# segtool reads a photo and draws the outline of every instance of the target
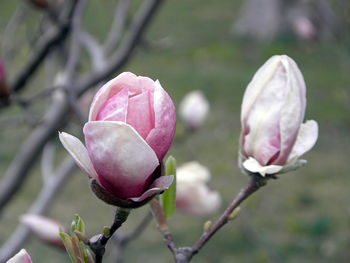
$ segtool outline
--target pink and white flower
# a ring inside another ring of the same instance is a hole
[[[210,179],[211,175],[209,169],[195,161],[184,164],[177,168],[176,177],[176,206],[178,209],[190,214],[198,216],[207,215],[216,212],[220,208],[221,204],[221,198],[218,192],[212,190],[206,185]]]
[[[318,125],[314,120],[310,120],[303,123],[306,104],[306,86],[302,75],[296,63],[289,57],[285,55],[271,57],[256,73],[246,89],[243,99],[241,113],[241,120],[242,128],[240,145],[241,144],[242,165],[248,171],[262,175],[278,173],[284,168],[294,165],[299,157],[311,149],[316,142],[318,135]]]
[[[154,172],[161,162],[171,145],[175,131],[176,123],[176,117],[175,108],[171,99],[162,87],[158,80],[154,81],[147,77],[137,76],[129,72],[125,72],[105,84],[96,94],[90,107],[89,118],[83,129],[86,147],[75,137],[64,132],[60,133],[60,139],[63,145],[73,157],[81,168],[105,190],[114,197],[130,200],[134,202],[141,202],[152,195],[159,193],[171,185],[173,176],[155,176]]]
[[[9,263],[32,263],[32,261],[29,255],[25,249],[21,249],[19,252],[6,262]]]

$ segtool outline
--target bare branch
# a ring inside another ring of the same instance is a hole
[[[115,263],[121,263],[123,259],[123,253],[125,248],[129,242],[136,239],[141,235],[153,218],[152,213],[150,212],[149,211],[137,226],[132,232],[128,234],[124,234],[118,231],[113,236],[113,240],[115,241],[116,245],[116,256],[114,260]]]
[[[245,200],[252,194],[258,190],[267,183],[267,178],[263,178],[258,175],[252,175],[251,180],[247,187],[241,190],[237,196],[232,202],[215,224],[211,227],[209,231],[203,233],[199,240],[192,246],[192,254],[189,259],[199,251],[203,246],[217,231],[229,221],[229,217],[234,210]]]
[[[17,155],[12,162],[3,179],[0,184],[0,214],[2,210],[20,188],[38,156],[46,142],[54,136],[57,136],[58,129],[62,127],[69,116],[70,104],[65,98],[54,101],[43,121],[42,125],[38,126],[26,140],[23,144]],[[127,61],[150,20],[162,1],[163,0],[149,0],[144,2],[142,6],[135,16],[126,36],[117,51],[115,55],[103,71],[96,71],[84,77],[76,83],[71,83],[71,89],[74,95],[78,97],[82,95],[87,90],[96,84],[106,79],[112,74],[119,70]]]
[[[103,52],[101,47],[99,44],[91,35],[84,31],[81,31],[79,35],[79,40],[81,44],[85,47],[91,58],[92,66],[95,71],[97,71],[102,70],[105,66],[105,61]]]
[[[0,185],[0,212],[20,188],[38,156],[39,156],[42,149],[46,142],[54,136],[57,136],[57,130],[63,125],[65,117],[69,110],[69,103],[65,100],[56,100],[50,108],[44,119],[43,125],[37,127],[27,138],[5,174]]]
[[[140,39],[142,34],[145,30],[156,11],[159,7],[163,0],[148,0],[143,2],[142,6],[140,7],[138,11],[135,15],[129,28],[123,40],[113,56],[104,69],[100,71],[96,71],[93,75],[89,74],[84,76],[79,82],[74,84],[74,89],[79,95],[85,92],[89,87],[93,86],[102,81],[108,78],[112,75],[118,70],[126,63],[135,47]]]
[[[67,18],[62,21],[58,26],[59,27],[54,27],[43,35],[34,48],[33,52],[27,61],[24,65],[20,70],[18,74],[16,74],[12,81],[10,86],[13,91],[17,92],[24,88],[26,83],[32,76],[36,71],[42,62],[52,49],[57,46],[66,38],[68,34],[70,29],[71,17],[72,16],[78,0],[73,0],[70,11]]]
[[[114,19],[108,36],[103,48],[104,52],[105,55],[109,55],[113,50],[116,46],[121,38],[128,17],[128,13],[130,6],[130,0],[119,0],[118,3],[114,16]]]
[[[82,125],[86,122],[85,117],[78,105],[77,100],[76,94],[72,92],[68,84],[69,82],[70,84],[75,74],[78,61],[80,54],[79,39],[81,20],[82,15],[88,0],[80,0],[77,5],[75,10],[73,14],[72,23],[72,41],[67,63],[65,71],[64,88],[67,95],[68,101],[71,107],[74,111],[79,119]]]
[[[87,2],[87,0],[80,0],[77,4],[75,9],[73,13],[72,22],[72,41],[71,46],[65,71],[66,81],[66,82],[70,83],[75,73],[75,71],[78,61],[80,53],[79,46],[78,36],[80,32],[81,18]]]
[[[2,58],[6,64],[8,58],[12,56],[13,52],[14,45],[13,44],[13,37],[16,32],[20,22],[21,22],[24,15],[27,10],[25,4],[21,1],[13,16],[12,17],[6,27],[3,35],[2,48]]]
[[[50,180],[42,189],[40,193],[35,201],[30,208],[27,213],[35,214],[40,215],[44,214],[58,193],[62,186],[66,181],[68,177],[76,166],[74,161],[71,157],[67,157],[62,163],[60,167],[55,176],[52,176]],[[1,247],[0,252],[0,262],[5,262],[15,254],[22,246],[22,245],[31,232],[27,227],[23,225],[19,225],[12,235],[10,239]]]
[[[53,166],[55,150],[55,146],[53,142],[51,141],[49,141],[44,147],[43,149],[41,163],[41,172],[43,180],[44,185],[47,184],[53,175]]]

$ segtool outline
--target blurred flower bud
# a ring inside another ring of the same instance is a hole
[[[242,126],[241,139],[241,163],[246,171],[254,173],[258,173],[262,176],[269,174],[275,174],[290,166],[295,165],[299,157],[312,148],[316,141],[318,136],[318,126],[316,122],[312,120],[302,123],[306,105],[306,89],[303,77],[297,65],[292,59],[285,55],[271,57],[256,73],[246,89],[243,99],[241,113],[241,122]]]
[[[310,20],[306,17],[297,17],[293,22],[293,27],[295,32],[298,37],[305,40],[309,40],[314,39],[316,35],[316,31],[315,27]]]
[[[179,113],[182,120],[187,128],[192,129],[196,129],[200,127],[204,122],[209,112],[209,107],[210,109],[209,103],[202,92],[198,90],[187,93],[184,97],[180,103],[179,109]]]
[[[25,249],[21,249],[19,252],[6,262],[9,263],[32,263],[31,259],[29,255]]]
[[[219,208],[221,204],[221,198],[218,192],[211,190],[206,184],[210,179],[211,175],[208,169],[197,162],[193,161],[185,164],[177,168],[176,183],[176,207],[181,210],[190,214],[198,216],[210,214],[216,212]]]
[[[9,92],[8,87],[6,82],[5,73],[2,63],[1,59],[0,61],[0,99],[7,99],[9,96]]]
[[[36,7],[42,9],[44,9],[48,8],[48,4],[47,0],[30,0],[31,3]]]
[[[176,121],[175,108],[171,99],[161,86],[158,80],[153,82],[150,78],[138,76],[127,72],[121,74],[104,85],[96,94],[90,108],[89,119],[83,129],[87,148],[75,137],[66,133],[60,133],[60,140],[69,153],[73,156],[77,163],[92,179],[92,189],[99,198],[111,204],[117,199],[128,200],[134,203],[141,203],[148,198],[163,191],[171,185],[174,176],[161,176],[160,172],[156,170],[171,145],[175,131]],[[122,202],[119,206],[126,207]]]
[[[60,224],[52,219],[33,214],[25,214],[20,217],[20,219],[21,223],[29,227],[33,234],[35,235],[43,241],[58,246],[63,247],[63,244],[60,236],[59,235],[59,230],[60,228],[63,232],[64,231],[64,227]]]

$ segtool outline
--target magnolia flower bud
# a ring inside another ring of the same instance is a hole
[[[267,174],[275,174],[279,172],[284,168],[294,165],[299,157],[312,148],[316,141],[318,136],[318,126],[316,122],[312,120],[302,123],[306,105],[306,89],[303,77],[297,65],[292,59],[285,55],[271,57],[256,73],[246,89],[243,99],[241,113],[241,122],[242,126],[241,139],[241,154],[243,167],[248,171],[254,173],[258,173],[263,176]]]
[[[9,92],[8,87],[6,82],[5,73],[1,60],[0,61],[0,99],[7,99],[9,96]]]
[[[199,216],[204,215],[210,214],[216,211],[220,207],[221,203],[221,198],[218,192],[210,190],[206,184],[210,179],[211,175],[208,169],[197,162],[193,161],[185,164],[177,168],[176,177],[176,207],[181,210],[190,214]]]
[[[58,246],[63,247],[63,244],[60,236],[59,235],[59,230],[60,228],[63,232],[64,231],[64,227],[60,224],[52,219],[33,214],[25,214],[20,217],[20,219],[21,223],[29,227],[30,230],[39,238],[45,242]]]
[[[209,103],[202,92],[198,90],[189,93],[185,95],[185,96],[180,103],[179,112],[180,116],[186,127],[190,129],[196,129],[200,127],[204,122],[209,112],[209,107],[210,109]]]
[[[32,263],[31,259],[29,255],[25,249],[21,249],[19,252],[6,262],[9,263]]]
[[[154,81],[149,78],[138,76],[128,72],[121,74],[104,85],[96,94],[90,108],[89,118],[83,129],[85,138],[86,147],[75,137],[66,133],[60,133],[60,139],[62,143],[78,164],[93,180],[92,187],[95,193],[102,199],[112,203],[111,198],[115,198],[140,203],[152,196],[163,191],[171,185],[174,176],[162,176],[156,170],[171,145],[175,131],[176,121],[175,108],[171,99],[161,86],[158,80]],[[125,207],[129,206],[124,204],[118,205]]]
[[[298,37],[305,40],[310,40],[316,37],[316,31],[315,27],[311,21],[306,17],[300,16],[293,20],[293,28]]]
[[[48,4],[47,0],[30,0],[31,3],[36,7],[42,9],[46,9],[48,8]]]

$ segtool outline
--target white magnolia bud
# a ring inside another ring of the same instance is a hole
[[[206,183],[210,180],[211,175],[208,169],[197,162],[193,161],[185,164],[177,168],[176,177],[177,178],[176,185],[176,206],[178,209],[193,215],[206,215],[217,211],[221,204],[221,198],[218,192],[212,190],[208,187]]]
[[[303,77],[296,63],[289,57],[285,55],[271,57],[256,73],[246,89],[242,102],[241,119],[242,128],[240,145],[243,167],[247,170],[254,173],[259,173],[263,176],[280,172],[284,167],[293,165],[301,155],[310,150],[316,142],[318,135],[318,126],[316,122],[312,120],[303,123],[306,104],[306,89]]]
[[[184,97],[180,103],[179,110],[179,114],[182,120],[187,127],[191,129],[196,129],[200,127],[204,122],[209,112],[209,107],[210,109],[209,103],[201,91],[196,90],[189,93]]]

